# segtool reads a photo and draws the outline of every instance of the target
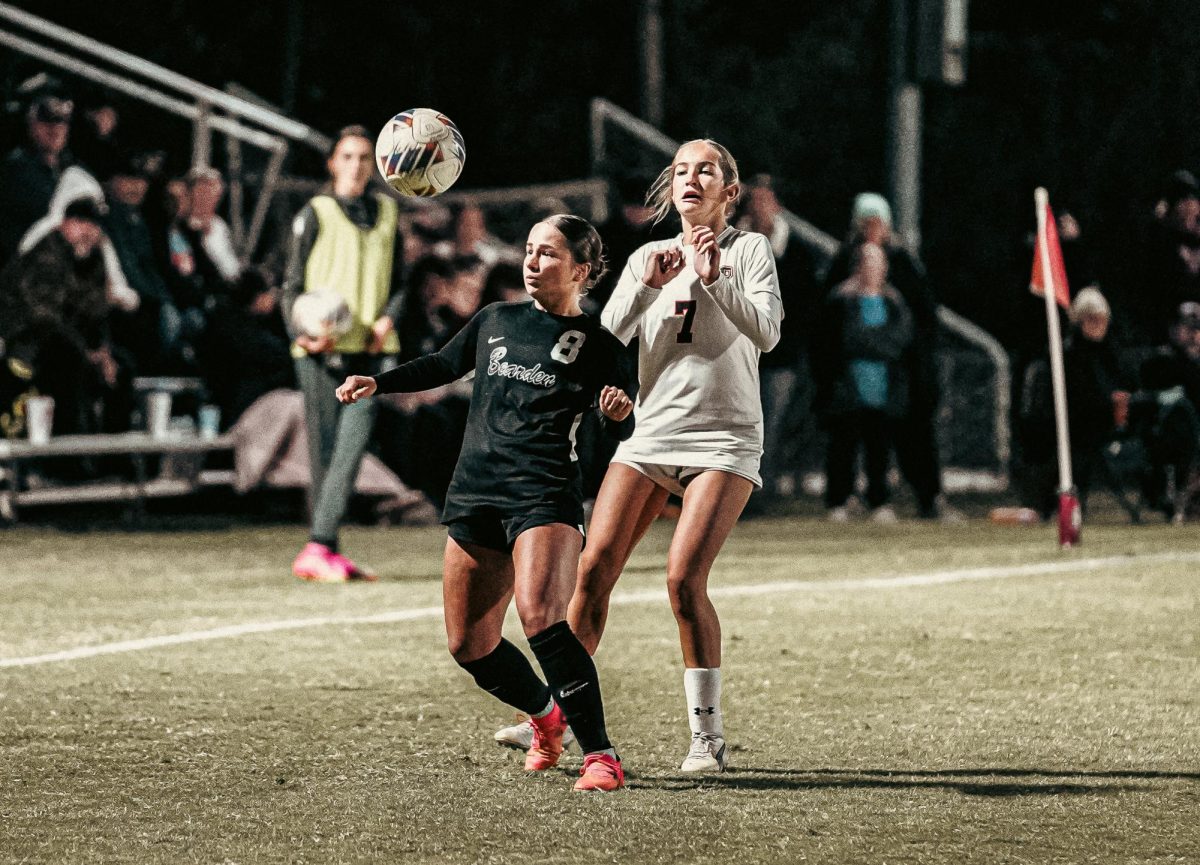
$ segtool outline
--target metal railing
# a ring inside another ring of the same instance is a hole
[[[258,243],[272,197],[292,141],[325,153],[332,143],[330,138],[299,122],[265,106],[203,84],[151,62],[4,3],[0,3],[0,45],[33,58],[42,63],[189,120],[193,127],[192,167],[206,167],[210,161],[212,132],[227,135],[231,171],[231,227],[242,259],[247,261]],[[248,228],[242,210],[241,142],[263,149],[270,155]],[[57,50],[45,43],[59,43]]]

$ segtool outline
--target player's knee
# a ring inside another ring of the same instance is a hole
[[[456,662],[460,664],[475,660],[487,654],[491,647],[488,642],[465,632],[449,634],[447,638],[447,646],[449,653]]]
[[[449,653],[455,661],[460,664],[476,659],[472,655],[468,641],[463,638],[449,638],[447,645]]]
[[[557,609],[551,609],[540,596],[522,599],[519,595],[516,600],[517,612],[525,634],[528,637],[541,632],[557,622],[565,619],[564,611]]]
[[[592,596],[607,596],[615,583],[622,565],[621,558],[616,550],[603,545],[596,544],[585,547],[580,561],[577,585],[577,593],[582,592]]]
[[[686,574],[669,574],[667,584],[668,594],[673,611],[677,617],[692,618],[695,612],[708,602],[706,589],[702,581],[696,579]]]

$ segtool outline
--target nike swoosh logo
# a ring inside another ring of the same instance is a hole
[[[488,342],[490,344],[505,339],[505,337],[489,337]]]

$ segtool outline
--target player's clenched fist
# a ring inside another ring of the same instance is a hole
[[[375,379],[367,376],[351,375],[335,391],[337,399],[344,404],[352,404],[363,398],[373,395],[377,387]]]
[[[600,391],[599,406],[604,415],[614,421],[620,422],[627,418],[633,408],[633,403],[623,390],[612,386],[606,386]]]
[[[643,284],[651,288],[660,289],[678,275],[682,270],[685,263],[683,250],[677,246],[670,249],[652,253],[647,258],[642,280]]]

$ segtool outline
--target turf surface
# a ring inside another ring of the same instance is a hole
[[[314,586],[290,578],[287,565],[304,538],[297,528],[67,533],[44,527],[4,530],[0,624],[0,862],[554,862],[1183,862],[1200,860],[1200,546],[1194,526],[1088,526],[1083,548],[1061,554],[1046,528],[851,524],[765,519],[740,524],[711,577],[724,627],[725,707],[732,769],[722,776],[697,779],[676,771],[686,748],[679,651],[661,575],[672,524],[657,524],[626,571],[598,659],[613,737],[629,770],[629,789],[609,796],[571,794],[580,756],[569,750],[561,769],[528,778],[516,753],[493,746],[490,734],[513,713],[478,690],[445,654],[438,604],[442,532],[437,529],[350,530],[343,545],[383,574],[378,585]],[[45,656],[78,649],[69,661]]]

